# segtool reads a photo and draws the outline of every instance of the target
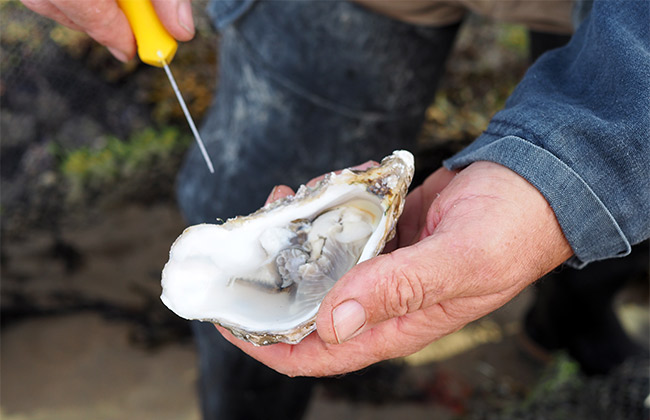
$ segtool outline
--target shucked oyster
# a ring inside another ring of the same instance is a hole
[[[162,273],[162,301],[180,317],[217,323],[228,329],[236,336],[258,345],[280,342],[295,344],[315,329],[315,317],[322,300],[338,279],[356,264],[377,255],[392,237],[414,170],[413,156],[408,151],[397,151],[382,160],[381,165],[364,171],[344,170],[339,174],[329,174],[313,188],[302,186],[295,195],[273,202],[250,215],[233,218],[221,225],[201,224],[187,228],[171,247],[169,260]]]

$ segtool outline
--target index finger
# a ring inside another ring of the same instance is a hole
[[[75,0],[52,0],[48,2],[33,0],[23,0],[29,8],[54,19],[73,28],[82,30],[99,43],[109,48],[118,59],[126,61],[134,57],[136,50],[136,45],[133,33],[126,17],[115,0],[97,0],[82,2]]]
[[[309,376],[320,377],[346,373],[367,366],[364,348],[363,342],[354,340],[341,344],[329,344],[322,341],[317,333],[313,333],[304,338],[299,344],[293,344],[278,343],[266,346],[256,346],[251,343],[238,339],[223,327],[215,324],[215,326],[226,340],[260,362],[277,371],[290,377],[303,376]]]
[[[21,0],[22,3],[29,9],[35,12],[51,19],[71,29],[82,31],[84,30],[72,21],[52,3],[46,0]]]
[[[287,196],[295,194],[294,193],[293,189],[285,185],[278,185],[273,188],[266,201],[265,205]]]

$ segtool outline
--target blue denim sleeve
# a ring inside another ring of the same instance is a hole
[[[646,1],[609,1],[595,1],[591,12],[566,46],[543,55],[529,70],[506,103],[505,108],[494,116],[485,132],[464,150],[444,163],[448,169],[457,169],[476,161],[493,161],[514,170],[538,189],[550,204],[574,252],[569,264],[580,267],[597,260],[627,255],[632,245],[650,237],[650,3]]]

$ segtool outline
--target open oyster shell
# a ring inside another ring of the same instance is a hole
[[[313,188],[302,186],[295,195],[271,203],[250,215],[233,218],[221,225],[201,224],[187,228],[171,247],[169,260],[162,272],[162,300],[167,307],[183,318],[214,322],[230,330],[235,336],[261,346],[279,342],[295,344],[315,329],[315,317],[322,300],[337,280],[356,264],[376,256],[393,236],[396,223],[402,211],[405,197],[414,172],[414,158],[408,151],[397,151],[383,159],[381,165],[364,171],[344,170],[338,174],[330,173]]]

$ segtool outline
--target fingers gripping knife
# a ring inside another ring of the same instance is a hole
[[[164,68],[182,109],[193,133],[210,172],[214,174],[214,169],[211,161],[192,118],[182,97],[174,78],[168,65],[175,55],[178,45],[176,41],[167,31],[159,20],[150,0],[118,0],[118,4],[126,16],[134,33],[138,49],[138,55],[143,62],[150,65]]]

